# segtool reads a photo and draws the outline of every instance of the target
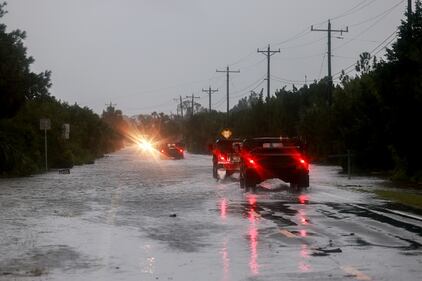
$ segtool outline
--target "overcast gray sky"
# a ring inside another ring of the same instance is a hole
[[[272,49],[281,48],[281,53],[271,57],[272,91],[285,85],[289,88],[294,81],[299,87],[306,77],[308,81],[320,78],[327,74],[327,32],[310,32],[312,23],[317,28],[327,29],[327,20],[331,17],[333,30],[349,27],[349,32],[343,34],[342,40],[337,33],[333,40],[333,74],[354,63],[361,52],[381,49],[390,40],[380,44],[397,29],[408,1],[401,0],[35,0],[9,0],[7,8],[9,12],[3,19],[10,30],[18,28],[27,31],[26,45],[29,53],[35,58],[34,71],[52,70],[52,85],[51,93],[61,100],[89,107],[99,114],[105,107],[105,103],[112,102],[127,115],[156,111],[170,113],[176,113],[176,102],[172,99],[194,93],[202,98],[198,101],[204,106],[208,107],[208,97],[200,90],[210,85],[220,91],[213,96],[213,108],[225,111],[225,74],[214,72],[229,65],[233,69],[242,71],[230,77],[231,106],[253,89],[266,91],[266,83],[262,80],[266,74],[266,57],[256,52],[256,48],[265,48],[270,43]]]

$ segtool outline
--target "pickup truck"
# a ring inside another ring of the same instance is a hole
[[[290,184],[291,187],[302,188],[309,186],[309,165],[303,154],[301,145],[294,139],[279,137],[264,137],[262,138],[253,138],[245,139],[241,148],[239,146],[241,159],[240,164],[240,187],[245,188],[248,192],[250,188],[255,192],[256,185],[265,180],[273,178],[278,178]]]
[[[235,151],[235,146],[240,146],[242,142],[240,139],[219,139],[212,145],[210,145],[210,149],[212,152],[213,158],[212,156],[213,166],[213,177],[218,179],[218,174],[217,169],[224,169],[226,173],[224,175],[229,176],[236,172],[238,172],[240,167],[240,156],[238,152],[239,151]]]

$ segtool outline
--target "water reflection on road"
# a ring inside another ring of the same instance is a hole
[[[62,281],[121,280],[221,280],[226,281],[249,280],[354,280],[359,277],[363,280],[418,280],[422,272],[422,224],[417,215],[404,216],[387,208],[383,201],[377,200],[369,193],[358,192],[359,189],[373,189],[383,185],[382,180],[361,177],[349,181],[333,167],[311,166],[311,187],[306,190],[293,190],[286,186],[273,190],[260,189],[254,194],[241,190],[235,178],[217,182],[212,177],[211,160],[209,156],[186,154],[186,159],[179,161],[153,160],[143,157],[137,149],[129,148],[98,161],[95,165],[75,167],[69,175],[60,175],[53,172],[28,178],[0,180],[0,280],[58,280]]]

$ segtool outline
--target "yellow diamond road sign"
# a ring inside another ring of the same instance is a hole
[[[232,136],[232,132],[228,129],[226,129],[222,131],[221,134],[223,137],[227,139],[231,137]]]

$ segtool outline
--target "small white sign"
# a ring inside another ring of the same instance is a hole
[[[45,118],[41,118],[43,119],[40,119],[40,130],[50,130],[51,128],[51,123],[50,119]]]
[[[70,135],[70,124],[66,123],[62,125],[62,135],[64,139],[69,139]]]

